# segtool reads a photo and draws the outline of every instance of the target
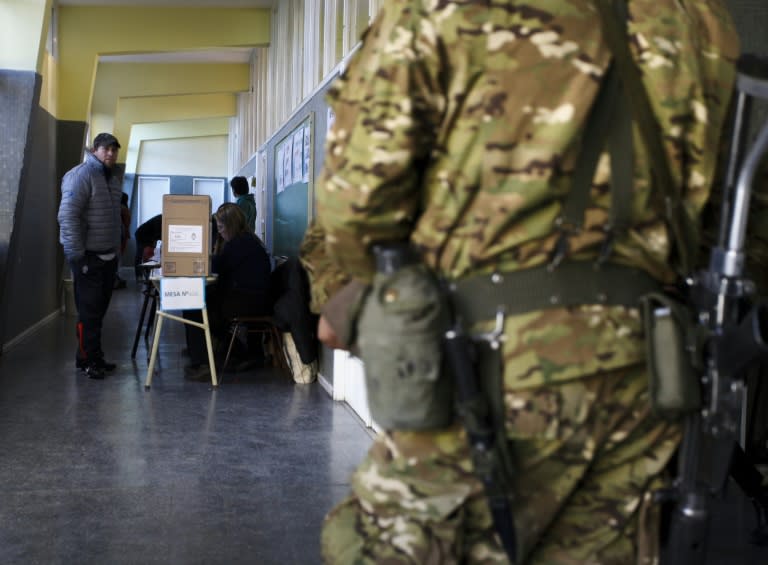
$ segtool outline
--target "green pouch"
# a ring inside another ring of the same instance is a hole
[[[649,389],[651,405],[655,413],[664,418],[675,419],[700,408],[701,402],[701,391],[698,372],[693,364],[693,355],[690,349],[693,333],[693,324],[686,306],[669,296],[659,293],[651,293],[642,298],[644,322],[646,334],[646,353],[649,376]]]
[[[405,266],[392,273],[377,273],[357,320],[357,352],[364,365],[369,408],[374,421],[385,429],[406,430],[434,429],[448,426],[453,420],[452,382],[443,367],[442,339],[447,325],[447,312],[439,286],[433,276],[425,266],[418,264]]]

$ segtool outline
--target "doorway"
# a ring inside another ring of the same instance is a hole
[[[138,180],[138,199],[137,214],[138,212],[137,226],[142,224],[151,218],[162,213],[163,199],[163,195],[170,194],[170,177],[154,177],[140,176]]]
[[[193,195],[208,195],[211,200],[211,212],[214,213],[218,210],[219,206],[224,203],[225,190],[224,179],[208,178],[193,178]]]

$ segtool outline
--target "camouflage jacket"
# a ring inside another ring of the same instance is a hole
[[[391,0],[386,2],[329,98],[337,117],[328,135],[324,168],[317,186],[318,221],[325,234],[325,247],[316,246],[339,271],[367,281],[374,270],[369,246],[374,242],[409,239],[421,248],[426,262],[445,278],[456,279],[473,274],[524,269],[546,263],[560,234],[556,226],[581,144],[580,134],[610,60],[596,9],[590,0],[509,0],[503,1]],[[663,146],[692,215],[699,214],[712,191],[721,133],[730,101],[739,46],[730,16],[721,0],[635,0],[629,1],[631,50],[664,135]],[[607,367],[594,358],[602,353],[615,365],[636,361],[642,356],[637,338],[620,355],[614,352],[617,337],[640,335],[638,316],[621,308],[583,307],[580,321],[560,309],[516,317],[507,324],[506,358],[529,355],[544,327],[565,326],[556,339],[548,334],[546,347],[559,352],[546,366],[569,367],[558,379]],[[631,228],[618,235],[611,260],[641,268],[662,281],[675,277],[669,265],[670,239],[661,213],[651,205],[648,160],[636,127]],[[603,242],[610,203],[610,162],[603,154],[596,171],[582,230],[570,237],[571,258],[594,257]],[[571,337],[588,329],[593,335],[581,352]],[[541,361],[526,383],[548,379]]]

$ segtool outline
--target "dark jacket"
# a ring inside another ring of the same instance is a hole
[[[121,201],[122,189],[120,179],[116,176],[95,157],[89,153],[84,162],[67,172],[62,181],[62,197],[58,213],[58,222],[60,226],[60,240],[67,260],[77,260],[84,256],[86,251],[99,252],[118,252],[121,244]]]
[[[157,241],[162,239],[162,214],[158,214],[145,222],[138,227],[134,233],[137,247],[145,247],[150,246],[154,247]]]
[[[292,257],[275,268],[272,277],[273,293],[275,297],[275,302],[273,310],[275,322],[280,330],[290,332],[302,362],[308,364],[316,360],[318,355],[317,326],[317,316],[311,313],[309,306],[310,296],[308,278],[298,258]]]
[[[251,233],[247,233],[234,238],[225,244],[220,253],[214,256],[212,262],[212,271],[220,276],[216,287],[223,291],[234,291],[263,294],[267,298],[270,294],[270,278],[271,266],[268,254],[260,239]]]
[[[257,215],[255,200],[253,194],[249,193],[238,197],[236,201],[237,206],[242,210],[246,218],[246,225],[255,233],[255,223]]]

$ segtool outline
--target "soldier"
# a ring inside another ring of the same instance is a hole
[[[336,116],[328,136],[324,168],[317,189],[318,227],[313,229],[303,259],[314,284],[315,309],[324,308],[318,334],[330,345],[349,347],[348,331],[337,326],[339,303],[322,306],[326,296],[357,295],[339,288],[345,274],[361,289],[375,278],[372,244],[406,240],[420,252],[421,260],[453,288],[452,303],[461,305],[473,332],[492,330],[495,316],[480,303],[499,288],[502,322],[497,349],[480,346],[482,367],[499,378],[486,392],[506,438],[514,467],[510,490],[517,563],[653,563],[658,554],[658,508],[649,500],[681,438],[678,424],[657,419],[649,408],[643,332],[637,304],[646,283],[672,283],[677,276],[670,264],[676,253],[673,228],[654,189],[650,161],[635,119],[626,184],[618,182],[619,169],[604,151],[588,179],[583,206],[570,207],[569,199],[593,106],[605,84],[612,59],[594,0],[461,1],[393,0],[386,2],[329,98]],[[441,429],[419,430],[384,429],[354,474],[351,495],[328,514],[322,534],[323,558],[330,563],[506,563],[505,540],[497,534],[482,483],[473,473],[472,452],[459,423]],[[733,83],[738,41],[725,5],[719,0],[635,0],[628,3],[630,48],[662,135],[663,150],[688,212],[697,218],[709,196],[715,177],[716,157]],[[590,296],[581,286],[599,289]]]

